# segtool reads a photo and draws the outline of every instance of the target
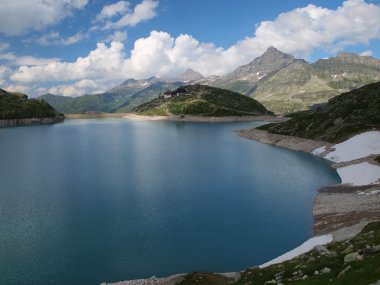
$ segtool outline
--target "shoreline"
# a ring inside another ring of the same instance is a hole
[[[0,120],[0,128],[6,128],[24,126],[30,126],[47,125],[59,123],[63,122],[65,118],[64,116],[55,116],[55,117],[35,118],[14,119],[4,119]]]
[[[365,183],[355,185],[355,177],[351,177],[351,182],[348,176],[355,176],[353,172],[345,173],[348,168],[353,167],[361,166],[363,163],[380,168],[379,164],[375,160],[376,155],[370,154],[363,154],[362,156],[345,159],[340,159],[338,155],[336,157],[332,155],[337,152],[337,148],[348,141],[335,145],[331,143],[300,138],[292,136],[278,135],[255,129],[239,131],[239,136],[263,143],[292,150],[306,152],[325,159],[334,163],[330,166],[336,170],[342,181],[340,184],[332,185],[318,189],[318,193],[313,205],[313,212],[314,224],[313,226],[314,236],[329,234],[333,234],[334,241],[349,238],[355,233],[357,233],[367,224],[373,221],[380,220],[380,171],[371,183]]]
[[[187,122],[208,122],[212,123],[229,122],[261,121],[276,122],[280,122],[286,120],[286,118],[277,116],[264,115],[252,116],[234,116],[212,117],[201,116],[183,115],[157,116],[140,115],[133,113],[89,113],[87,114],[65,114],[65,118],[70,119],[93,119],[112,118],[125,119],[133,121],[164,121]]]

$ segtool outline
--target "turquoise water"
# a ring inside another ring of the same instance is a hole
[[[317,188],[341,181],[327,162],[310,155],[257,143],[240,137],[232,130],[252,127],[259,123],[224,123],[220,124],[161,122],[134,122],[123,120],[68,120],[62,124],[43,126],[0,129],[0,284],[90,284],[194,271],[211,271],[222,272],[239,270],[262,263],[292,248],[312,235],[312,216],[311,211]]]

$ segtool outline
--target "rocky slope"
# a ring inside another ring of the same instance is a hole
[[[56,122],[63,120],[63,115],[57,112],[50,104],[43,100],[32,99],[28,99],[27,95],[19,93],[13,93],[0,89],[0,127],[9,127],[21,125],[48,124]]]
[[[258,128],[272,133],[299,137],[303,138],[333,142],[341,142],[351,137],[356,134],[371,130],[380,130],[380,82],[370,84],[335,97],[329,100],[327,104],[314,110],[300,112],[293,114],[291,119],[285,122],[277,124],[270,124]]]
[[[201,83],[224,88],[247,95],[259,101],[272,111],[279,114],[285,114],[301,110],[305,110],[316,104],[322,103],[335,96],[345,92],[380,80],[380,60],[366,56],[361,56],[350,53],[341,53],[334,57],[327,59],[320,60],[313,64],[311,64],[303,60],[297,59],[276,49],[271,47],[261,56],[257,58],[250,63],[237,69],[231,73],[217,78],[207,78],[202,80]]]
[[[136,108],[134,111],[139,114],[146,115],[158,115],[162,116],[169,115],[190,115],[213,116],[245,116],[266,115],[271,114],[264,106],[255,100],[246,96],[223,89],[195,84],[197,85],[189,85],[181,87],[171,92],[171,98],[166,98],[162,97],[155,99]]]

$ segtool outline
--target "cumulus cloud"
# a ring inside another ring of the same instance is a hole
[[[51,93],[52,94],[59,94],[65,96],[69,96],[74,97],[85,94],[90,92],[92,94],[105,92],[107,89],[104,84],[98,81],[84,79],[79,81],[72,84],[62,84],[48,89],[47,92]]]
[[[2,52],[8,49],[9,49],[10,45],[8,43],[2,42],[4,43],[0,43],[0,52]]]
[[[11,76],[11,80],[24,83],[43,82],[49,82],[53,81],[57,82],[74,81],[85,79],[90,79],[115,78],[119,80],[127,75],[119,73],[123,71],[125,63],[124,46],[119,42],[114,42],[108,47],[103,43],[98,43],[96,49],[90,52],[87,57],[80,57],[74,62],[67,62],[51,61],[44,65],[31,67],[27,66],[22,66]]]
[[[88,0],[30,0],[26,1],[20,0],[2,0],[0,3],[0,33],[8,35],[18,35],[30,30],[40,30],[56,23],[68,16],[76,9],[82,8],[87,4]]]
[[[254,48],[272,45],[285,52],[292,53],[301,57],[307,57],[315,48],[321,48],[329,52],[334,53],[350,45],[357,44],[368,44],[370,40],[380,37],[380,7],[373,4],[366,3],[364,0],[346,0],[343,5],[335,10],[331,10],[313,5],[309,5],[303,8],[296,9],[289,12],[280,14],[274,21],[266,21],[261,23],[256,30],[254,37],[245,40],[246,47]]]
[[[58,32],[52,32],[50,33],[42,36],[36,40],[36,43],[46,46],[51,45],[62,45],[66,46],[74,44],[81,41],[82,40],[87,37],[86,35],[81,32],[79,32],[71,36],[64,38],[66,37],[61,37],[60,33]]]
[[[22,57],[17,56],[13,53],[3,53],[5,54],[0,54],[0,60],[4,60],[9,62],[10,65],[21,66],[39,66],[48,64],[52,62],[55,62],[59,60],[58,58],[41,58],[30,56],[20,56]]]
[[[118,2],[113,4],[107,5],[104,6],[101,11],[99,15],[97,15],[96,20],[99,21],[107,18],[111,18],[117,15],[122,15],[126,13],[129,9],[130,3],[125,1],[120,1]]]
[[[363,51],[363,52],[359,54],[362,56],[372,56],[373,54],[374,53],[370,50],[365,50],[367,51]]]
[[[135,6],[134,9],[130,9],[130,3],[125,1],[121,1],[110,5],[104,6],[100,14],[96,18],[97,21],[103,21],[107,20],[104,24],[103,29],[108,29],[112,28],[115,29],[119,29],[123,27],[129,26],[133,27],[142,22],[149,20],[153,18],[157,15],[156,9],[158,6],[159,2],[155,0],[144,0]],[[121,16],[113,21],[109,19],[117,16]]]
[[[110,35],[106,38],[106,42],[111,42],[113,41],[118,42],[122,42],[126,41],[128,36],[126,31],[115,31],[114,33]]]
[[[311,5],[280,14],[275,20],[261,22],[252,37],[248,37],[227,48],[218,47],[211,43],[202,43],[190,35],[185,34],[174,37],[165,32],[152,31],[149,36],[136,40],[130,56],[126,56],[123,44],[119,41],[114,41],[109,45],[101,43],[85,57],[79,57],[75,62],[50,62],[45,65],[35,66],[21,66],[9,77],[16,82],[26,84],[38,82],[60,82],[61,86],[56,90],[66,94],[74,93],[73,89],[85,91],[98,89],[95,85],[84,85],[83,80],[98,84],[106,88],[112,87],[116,83],[132,77],[139,79],[154,76],[164,77],[175,75],[189,68],[196,70],[205,75],[218,75],[227,73],[239,66],[247,63],[263,53],[269,46],[273,46],[284,52],[292,54],[298,57],[306,58],[316,49],[321,49],[333,53],[347,46],[355,44],[367,44],[370,40],[380,38],[380,7],[361,0],[348,0],[335,10],[328,9]],[[118,34],[120,41],[124,34]],[[141,4],[154,1],[145,0]]]

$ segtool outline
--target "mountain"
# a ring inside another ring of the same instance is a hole
[[[139,105],[159,96],[159,94],[168,90],[173,90],[183,85],[198,84],[222,88],[249,96],[259,101],[268,109],[278,114],[286,114],[308,109],[317,104],[325,103],[331,98],[340,94],[370,83],[380,81],[380,60],[367,56],[361,56],[350,53],[340,53],[335,57],[319,60],[312,64],[271,47],[265,53],[248,64],[240,67],[225,76],[217,76],[203,77],[200,73],[190,69],[173,78],[167,79],[153,77],[141,80],[129,79],[117,86],[101,94],[79,96],[74,99],[60,99],[45,95],[41,97],[49,102],[59,111],[65,113],[104,112],[128,112]]]
[[[367,56],[361,56],[351,53],[340,53],[336,56],[328,59],[322,59],[313,64],[314,69],[318,72],[320,77],[324,79],[333,89],[344,89],[348,90],[360,87],[366,84],[380,80],[380,60]]]
[[[260,79],[266,76],[273,71],[278,70],[285,67],[295,61],[294,56],[283,53],[271,46],[265,53],[248,64],[243,66],[239,67],[233,72],[221,77],[210,85],[215,86],[228,89],[237,92],[246,93],[250,91]]]
[[[355,135],[366,131],[375,130],[380,130],[380,81],[342,94],[329,100],[327,104],[314,110],[304,111],[293,114],[291,119],[285,122],[276,124],[270,124],[259,127],[258,129],[266,130],[272,133],[295,136],[303,138],[318,140],[322,140],[335,143],[341,142]]]
[[[170,83],[152,76],[151,78],[142,80],[129,79],[117,86],[101,94],[85,95],[79,96],[74,98],[50,94],[46,94],[38,97],[45,100],[55,107],[58,111],[66,114],[73,113],[73,114],[78,113],[95,112],[99,113],[106,112],[129,112],[135,107],[156,97],[161,93],[169,89],[174,89],[185,84],[184,82],[176,82]]]
[[[185,82],[185,83],[189,82],[196,81],[204,79],[204,77],[202,74],[191,69],[188,69],[183,73],[179,75],[171,80],[169,81]]]
[[[304,110],[315,104],[325,102],[329,99],[341,93],[330,86],[326,81],[322,79],[312,65],[303,60],[297,59],[287,66],[269,74],[257,82],[251,92],[247,93],[247,95],[261,102],[269,109],[279,114],[284,114],[291,113],[295,111]]]
[[[26,119],[39,118],[47,118],[64,117],[56,111],[50,104],[43,100],[33,99],[28,99],[28,96],[24,94],[8,92],[0,88],[0,120]]]
[[[165,94],[168,98],[161,96],[137,107],[134,111],[139,114],[148,115],[190,115],[213,116],[244,116],[267,115],[273,114],[267,110],[264,106],[255,100],[246,96],[227,90],[198,84],[182,86],[171,92],[166,92]]]

